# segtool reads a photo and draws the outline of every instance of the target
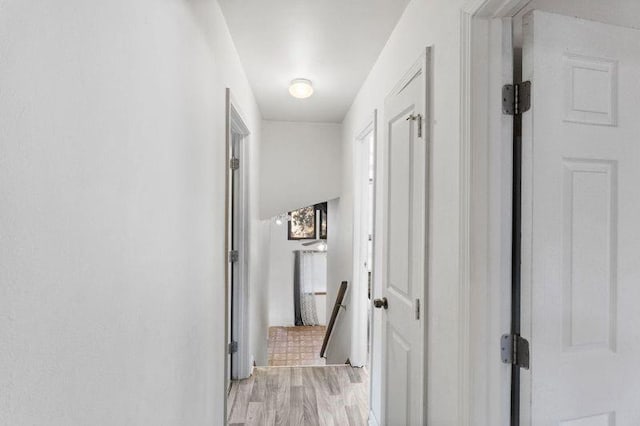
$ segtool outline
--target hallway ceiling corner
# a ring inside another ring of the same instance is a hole
[[[322,1],[300,0],[219,0],[237,50],[265,120],[280,121],[333,122],[341,123],[359,89],[373,66],[392,31],[410,0],[326,0]],[[298,77],[313,81],[315,93],[312,97],[305,99],[294,99],[288,92],[290,82]]]

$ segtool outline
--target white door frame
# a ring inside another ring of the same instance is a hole
[[[360,244],[362,237],[362,230],[360,226],[353,226],[353,278],[354,286],[352,290],[352,319],[353,329],[350,361],[353,366],[360,367],[370,364],[370,356],[367,352],[367,338],[372,341],[371,326],[367,337],[367,321],[372,324],[371,315],[367,315],[368,307],[367,300],[367,288],[362,286],[363,280],[361,273],[362,259],[363,255],[360,249]],[[377,123],[377,110],[374,110],[371,119],[356,136],[353,148],[354,192],[354,211],[353,224],[361,224],[362,209],[362,194],[360,190],[363,168],[364,166],[368,175],[369,161],[363,164],[361,147],[368,137],[373,136],[372,149],[374,153],[374,170],[375,162]],[[375,221],[375,188],[376,182],[374,178],[373,205],[373,216]],[[375,250],[375,239],[372,234],[374,248]]]
[[[509,332],[511,322],[512,162],[513,118],[502,114],[501,86],[513,83],[512,18],[531,0],[469,0],[461,10],[461,205],[460,335],[460,425],[485,425],[510,424],[510,366],[500,363],[499,340],[501,335]]]
[[[224,166],[226,170],[225,225],[225,348],[225,385],[228,389],[231,378],[229,374],[229,367],[230,357],[228,353],[228,344],[230,340],[230,327],[232,327],[238,344],[238,349],[236,361],[232,366],[231,376],[240,379],[249,377],[251,373],[251,363],[249,349],[249,309],[248,305],[249,297],[248,257],[249,217],[248,213],[249,189],[249,137],[250,133],[242,114],[229,88],[226,88],[226,97],[225,119],[226,125],[226,153]],[[231,247],[232,218],[231,199],[233,189],[231,175],[234,171],[230,167],[233,139],[234,134],[240,136],[240,168],[236,173],[239,180],[240,192],[239,208],[240,212],[240,226],[236,227],[238,243],[239,260],[236,271],[238,275],[238,290],[235,305],[236,311],[232,320],[228,302],[234,303],[233,297],[230,293],[231,285],[231,269],[235,266],[228,261],[228,254]]]

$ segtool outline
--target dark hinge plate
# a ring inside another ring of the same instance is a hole
[[[238,262],[239,258],[239,252],[236,250],[230,250],[228,254],[228,259],[230,263],[233,263]]]
[[[418,138],[422,138],[422,136],[423,118],[421,114],[411,114],[405,119],[408,121],[417,121],[418,131]]]
[[[531,82],[528,81],[516,84],[503,86],[502,93],[502,106],[503,114],[510,115],[520,115],[530,109],[531,105]]]
[[[236,353],[238,350],[238,342],[234,341],[233,341],[228,344],[228,353],[231,354]]]
[[[501,354],[502,362],[506,364],[516,365],[518,367],[528,370],[530,357],[529,342],[525,339],[518,335],[506,334],[501,337]]]
[[[237,158],[231,158],[229,162],[229,166],[231,170],[238,170],[240,167],[240,160]]]

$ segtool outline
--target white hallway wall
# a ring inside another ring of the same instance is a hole
[[[14,425],[223,425],[224,278],[224,87],[231,87],[252,132],[251,144],[259,144],[261,118],[217,3],[213,0],[115,0],[104,2],[69,0],[62,2],[0,0],[0,194],[0,407],[0,424]],[[253,192],[252,239],[267,236],[268,228],[257,222],[257,173]],[[252,251],[252,277],[265,276],[257,251],[264,241]],[[267,318],[266,305],[251,319],[255,328]],[[252,293],[253,299],[266,300],[265,284]]]
[[[318,123],[263,121],[262,127],[261,174],[261,194],[260,217],[266,219],[288,211],[325,201],[338,197],[341,190],[342,126],[335,123]]]
[[[352,281],[354,267],[352,258],[353,218],[353,154],[355,137],[370,121],[374,109],[378,109],[379,123],[383,123],[385,97],[427,46],[433,46],[433,124],[431,174],[431,201],[428,315],[428,415],[427,424],[440,425],[459,424],[460,379],[459,372],[460,344],[457,338],[459,331],[459,292],[460,272],[459,268],[460,198],[460,97],[461,89],[460,66],[460,11],[464,0],[413,0],[408,6],[355,100],[343,123],[343,184],[340,201],[329,207],[339,214],[340,229],[329,232],[329,282],[328,301],[335,298],[338,283],[342,280]],[[345,314],[334,337],[341,344],[330,344],[329,362],[344,362],[348,354],[334,349],[347,347],[350,341],[351,317]],[[378,176],[382,162],[381,150],[384,139],[384,125],[378,126]],[[374,341],[379,342],[380,311],[375,309],[374,326]],[[380,262],[376,264],[374,296],[380,294]],[[373,396],[373,410],[379,414],[380,394],[376,391]],[[377,213],[381,212],[381,187],[377,186]],[[374,359],[372,369],[380,371],[379,359]],[[376,222],[376,233],[380,234],[381,221],[379,215]],[[374,390],[380,388],[374,375]],[[381,248],[379,243],[376,248],[378,260]]]
[[[294,270],[294,250],[308,250],[310,247],[304,247],[301,241],[288,240],[286,223],[279,225],[272,222],[270,227],[269,266],[269,299],[268,303],[269,309],[269,326],[294,326],[294,297],[293,292]],[[317,313],[320,324],[326,324],[326,296],[316,296]]]
[[[268,254],[270,247],[270,226],[269,221],[259,220],[257,208],[258,202],[258,187],[257,174],[252,174],[252,200],[254,204],[250,229],[249,259],[250,263],[249,272],[249,345],[251,359],[258,365],[268,365],[268,340],[264,336],[268,336],[269,320],[269,285],[268,280],[270,268]]]

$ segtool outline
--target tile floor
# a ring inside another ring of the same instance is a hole
[[[270,327],[268,348],[269,354],[269,366],[320,366],[325,365],[325,359],[319,357],[320,351],[326,330],[326,326],[299,326],[295,327]]]

